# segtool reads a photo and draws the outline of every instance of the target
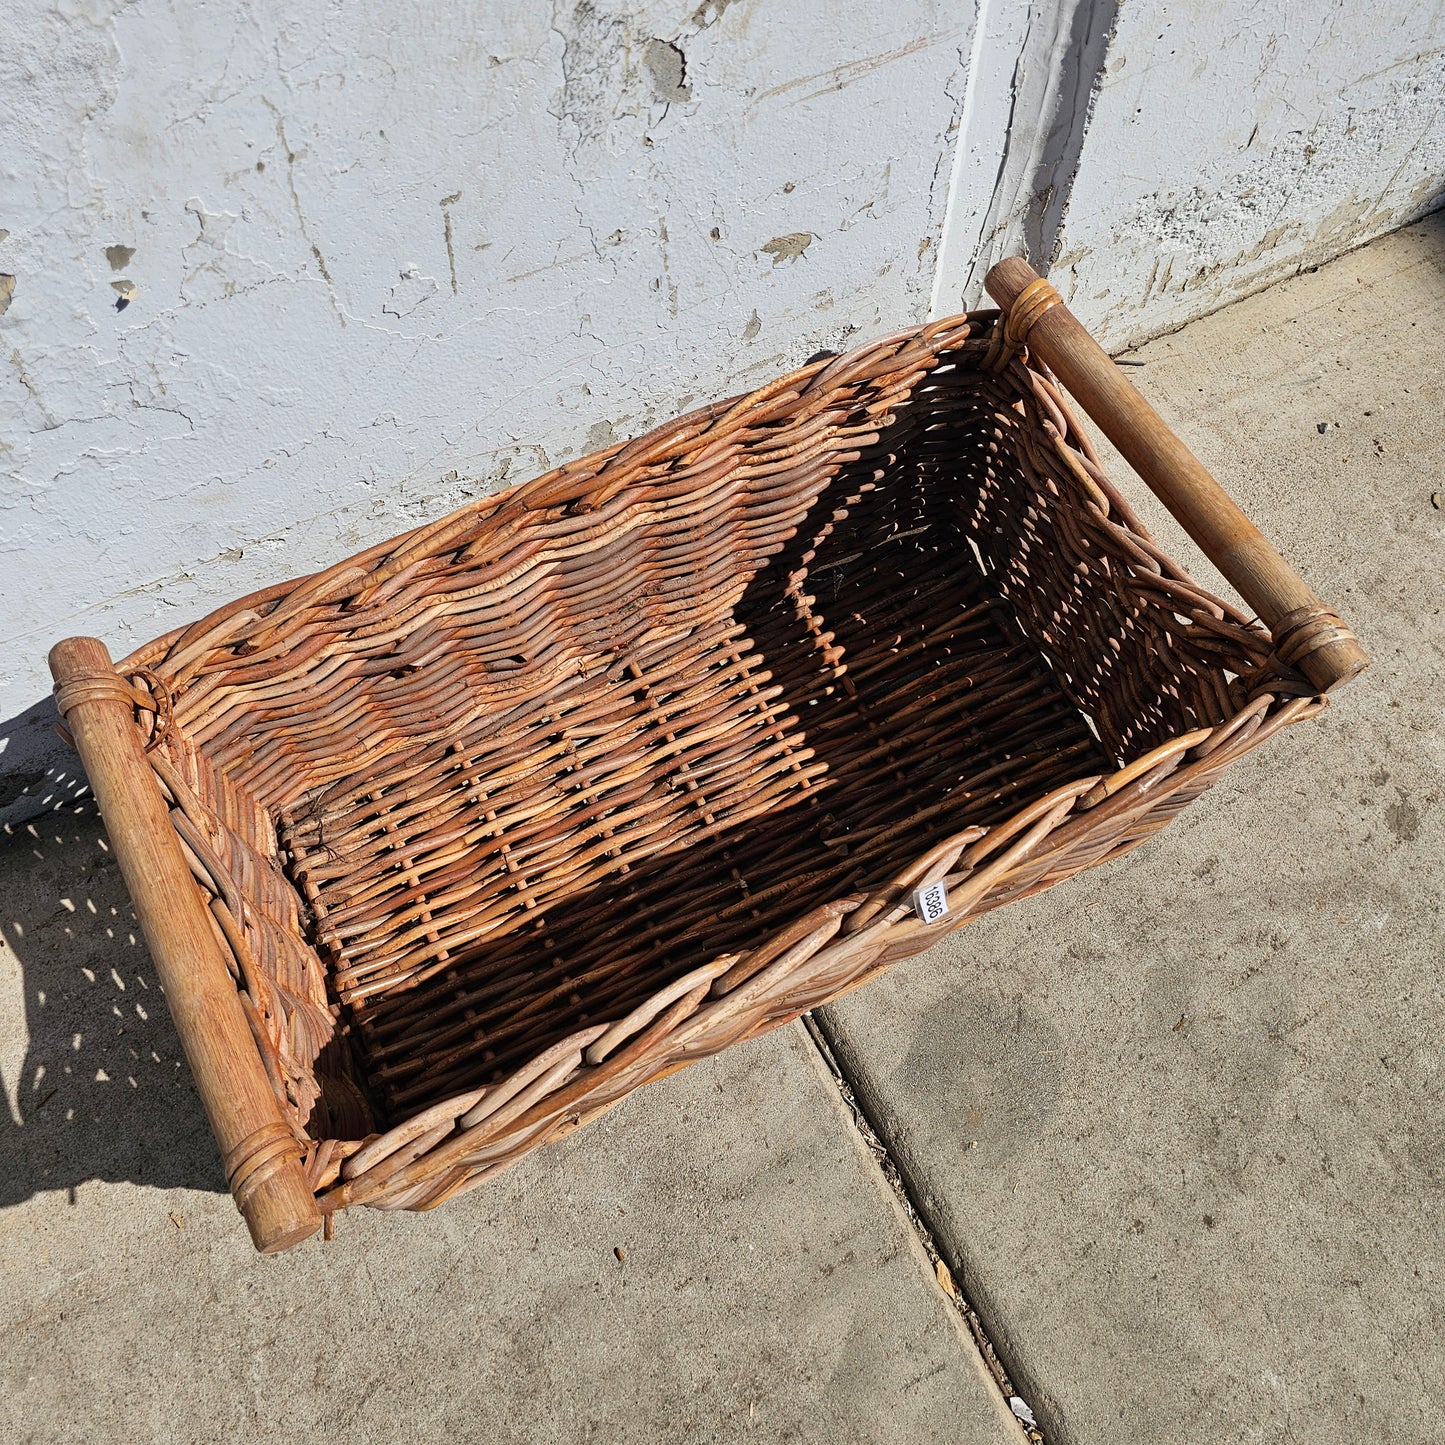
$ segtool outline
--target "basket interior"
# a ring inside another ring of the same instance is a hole
[[[436,780],[451,777],[457,795],[430,838],[407,852],[406,788],[371,776],[342,803],[331,793],[324,827],[295,820],[284,841],[300,860],[340,845],[339,861],[311,870],[327,914],[319,941],[332,963],[332,984],[356,1024],[373,1105],[391,1122],[507,1072],[586,1022],[619,1018],[662,985],[716,956],[754,947],[816,904],[877,887],[935,842],[974,823],[995,823],[1059,784],[1110,766],[1087,724],[991,589],[966,545],[924,490],[902,475],[881,479],[822,540],[797,590],[787,590],[784,566],[764,569],[729,620],[700,629],[561,689],[547,716],[522,730],[440,747],[425,761],[427,806],[436,807]],[[357,840],[381,854],[382,875],[360,891],[348,861]],[[489,814],[516,819],[512,828],[461,839]],[[449,888],[466,898],[466,919],[448,918]],[[557,868],[559,829],[570,831],[565,868]],[[450,865],[431,865],[455,834]]]
[[[747,951],[817,904],[878,887],[936,842],[970,825],[997,823],[1056,786],[1112,766],[1089,724],[969,544],[987,475],[1019,464],[988,435],[995,410],[983,396],[939,437],[898,431],[835,474],[781,554],[755,574],[731,613],[596,660],[554,686],[545,706],[472,719],[446,741],[370,759],[283,821],[282,843],[314,889],[317,944],[347,1015],[374,1112],[388,1124],[515,1069],[550,1043],[591,1022],[617,1018],[670,981],[720,954]]]
[[[496,639],[539,604],[520,588],[501,627],[438,623],[432,582],[417,587],[419,601],[367,649],[363,707],[354,678],[324,697],[317,683],[215,729],[217,746],[256,772],[262,730],[280,728],[324,760],[324,783],[270,808],[286,869],[308,904],[306,926],[351,1036],[353,1063],[378,1128],[506,1074],[587,1023],[612,1020],[702,962],[759,945],[818,904],[879,888],[937,842],[971,825],[998,823],[1057,786],[1108,770],[1161,740],[1229,711],[1227,649],[1215,632],[1184,626],[1166,589],[1125,585],[1144,569],[1087,519],[1089,490],[1047,435],[1037,396],[963,358],[945,358],[899,403],[876,441],[817,471],[804,502],[780,522],[768,507],[727,535],[705,503],[689,512],[686,530],[647,542],[598,535],[572,569],[589,587],[573,631],[624,641],[562,650],[547,664]],[[728,563],[771,526],[766,565]]]

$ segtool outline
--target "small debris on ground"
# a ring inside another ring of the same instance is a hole
[[[183,1229],[185,1222],[183,1217],[175,1211],[170,1211],[168,1217],[177,1230]]]
[[[1432,493],[1430,499],[1432,506],[1437,510],[1441,510],[1445,505],[1445,495],[1438,491]]]
[[[613,1252],[619,1263],[625,1262],[626,1254],[621,1246],[615,1246]]]

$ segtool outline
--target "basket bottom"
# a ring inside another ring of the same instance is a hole
[[[427,855],[402,843],[418,788],[378,788],[374,767],[351,791],[331,789],[324,817],[293,822],[288,847],[310,866],[323,917],[314,941],[329,963],[375,1112],[385,1128],[442,1099],[501,1078],[555,1041],[588,1024],[616,1019],[673,980],[719,955],[753,948],[815,906],[879,887],[935,843],[971,825],[999,823],[1053,788],[1112,766],[1085,719],[985,579],[952,519],[920,515],[917,500],[882,488],[855,496],[804,546],[761,573],[730,615],[635,658],[618,658],[514,719],[491,719],[475,738],[407,764],[452,778],[450,809],[432,808]],[[384,868],[362,887],[354,869],[316,867],[317,846],[349,829],[382,850]]]

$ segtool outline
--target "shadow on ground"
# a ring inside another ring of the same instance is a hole
[[[73,1191],[88,1180],[118,1181],[225,1191],[221,1167],[128,896],[93,800],[60,805],[28,824],[11,825],[0,838],[0,921],[5,1003],[0,1065],[6,1102],[0,1113],[0,1207],[9,1207],[45,1190]],[[58,789],[84,784],[77,774],[55,781]]]
[[[56,734],[58,715],[53,699],[48,696],[9,719],[0,721],[0,846],[19,825],[47,814],[76,804],[89,790],[72,752]]]

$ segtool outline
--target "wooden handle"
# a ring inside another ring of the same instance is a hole
[[[93,788],[143,930],[196,1085],[222,1154],[230,1187],[258,1250],[273,1254],[305,1239],[322,1226],[321,1214],[299,1164],[300,1147],[271,1088],[200,889],[191,874],[133,717],[134,696],[114,669],[103,642],[79,636],[59,642],[49,654],[58,700]]]
[[[1008,315],[1006,337],[1017,346],[1025,343],[1055,373],[1088,414],[1269,629],[1282,661],[1301,670],[1313,685],[1324,692],[1355,677],[1370,661],[1347,625],[1301,580],[1202,464],[1147,403],[1063,303],[1057,292],[1021,258],[1009,258],[992,267],[984,280],[988,291]]]

